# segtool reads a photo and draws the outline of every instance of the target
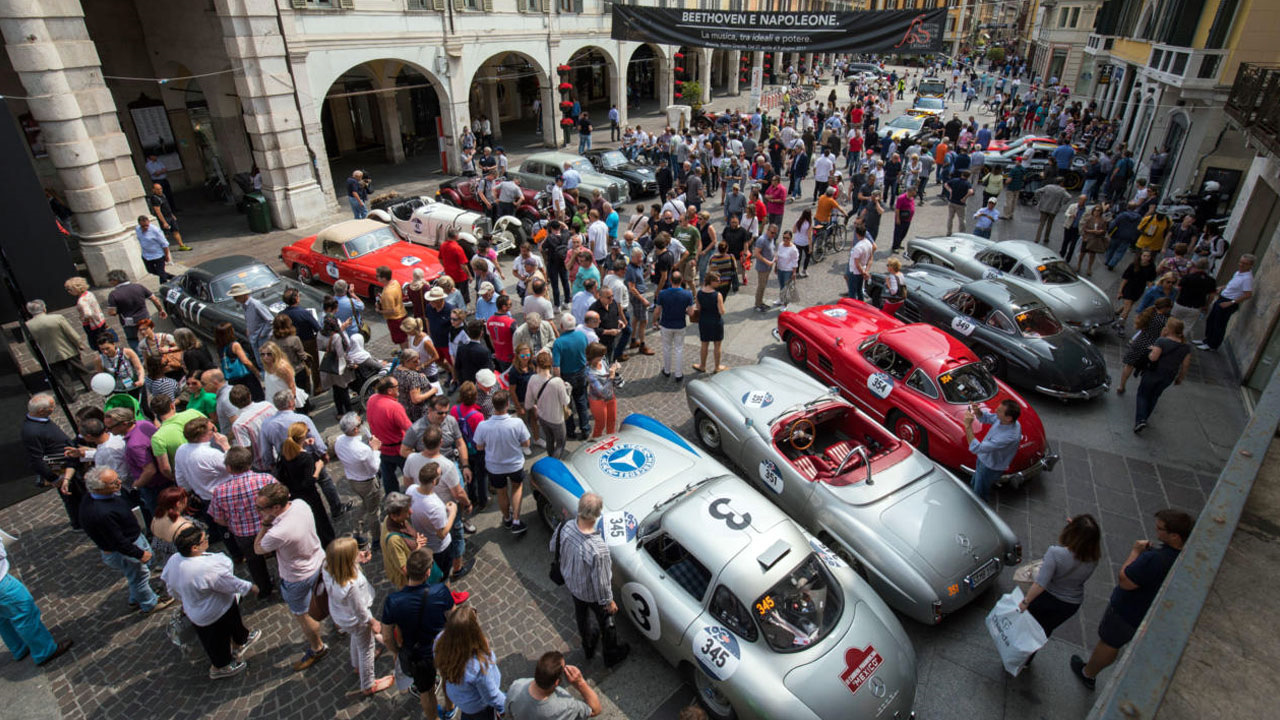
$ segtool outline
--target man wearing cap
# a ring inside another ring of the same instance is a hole
[[[452,363],[449,351],[449,333],[451,326],[451,314],[454,309],[451,304],[447,302],[445,293],[442,288],[437,286],[431,288],[425,296],[426,304],[423,313],[426,323],[427,332],[442,361],[446,363]]]
[[[383,289],[378,298],[378,309],[384,318],[390,331],[391,339],[402,349],[407,347],[408,337],[401,327],[401,323],[407,315],[404,303],[401,284],[393,278],[391,270],[388,266],[379,266],[376,271],[377,281],[383,285]]]
[[[227,294],[244,307],[245,332],[256,355],[261,346],[271,339],[274,316],[260,300],[251,296],[250,291],[245,283],[234,283]]]
[[[974,215],[975,221],[975,227],[974,234],[990,240],[993,227],[995,221],[999,219],[1000,213],[996,208],[997,200],[993,197],[988,199],[986,205],[978,210]]]
[[[475,317],[483,322],[488,320],[496,311],[496,290],[491,282],[486,281],[481,283],[475,305]]]

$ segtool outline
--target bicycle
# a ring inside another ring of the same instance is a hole
[[[834,218],[815,232],[811,251],[815,262],[821,262],[828,253],[835,254],[840,252],[847,248],[847,216],[845,221],[841,222]]]

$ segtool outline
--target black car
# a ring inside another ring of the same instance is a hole
[[[215,327],[223,322],[231,322],[240,341],[247,341],[243,307],[227,294],[235,283],[243,283],[251,290],[251,296],[263,302],[271,312],[277,313],[286,308],[281,296],[287,288],[296,288],[301,294],[300,304],[309,310],[319,319],[322,315],[323,292],[294,280],[282,277],[261,261],[245,255],[233,255],[207,261],[191,268],[185,273],[161,285],[159,292],[165,308],[175,325],[188,327],[204,338],[212,339]]]
[[[999,166],[1006,172],[1015,162],[1015,157],[1023,157],[1022,163],[1032,177],[1027,178],[1036,188],[1043,184],[1042,177],[1046,170],[1055,147],[1045,144],[1035,143],[1029,153],[1025,147],[1021,147],[1002,151],[984,153],[984,167],[977,181],[982,182],[990,167]],[[1083,187],[1085,168],[1087,164],[1087,156],[1077,150],[1070,164],[1070,168],[1058,168],[1063,188],[1074,193]]]
[[[656,177],[656,171],[653,167],[636,163],[627,159],[625,155],[618,150],[608,149],[591,149],[582,154],[598,172],[627,181],[629,188],[629,197],[634,198],[647,195],[656,195],[658,188]]]
[[[997,278],[974,280],[948,269],[932,265],[916,265],[904,274],[908,297],[895,315],[905,322],[923,322],[943,330],[968,345],[992,372],[1011,384],[1064,400],[1093,398],[1107,391],[1110,381],[1105,361],[1098,348],[1082,335],[1062,324],[1051,311],[1030,292]],[[884,275],[874,274],[870,291],[875,297],[884,293]]]

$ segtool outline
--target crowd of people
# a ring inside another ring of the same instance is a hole
[[[294,670],[305,670],[328,653],[321,624],[327,618],[347,636],[361,691],[369,695],[395,686],[416,691],[427,717],[588,717],[602,708],[580,671],[554,652],[541,656],[531,677],[503,686],[493,650],[467,594],[449,587],[475,567],[475,519],[496,495],[502,528],[521,536],[526,460],[537,450],[561,458],[567,442],[614,433],[628,358],[661,352],[660,375],[676,386],[684,380],[684,336],[694,324],[702,347],[694,372],[721,372],[726,298],[752,285],[755,312],[796,303],[813,263],[812,246],[836,225],[850,228],[846,295],[865,298],[885,214],[893,215],[891,253],[899,250],[933,179],[963,232],[969,196],[984,193],[974,229],[988,237],[1034,178],[1021,166],[983,169],[990,142],[1046,131],[1064,148],[1038,180],[1043,242],[1061,225],[1063,255],[1093,268],[1095,254],[1114,269],[1137,247],[1120,289],[1121,323],[1137,313],[1119,393],[1134,367],[1143,366],[1135,430],[1140,433],[1162,391],[1186,376],[1190,327],[1207,311],[1204,347],[1217,348],[1227,319],[1253,293],[1250,255],[1230,284],[1218,289],[1209,272],[1225,251],[1211,229],[1186,221],[1174,228],[1156,209],[1158,168],[1139,180],[1131,151],[1115,141],[1115,125],[1052,84],[1023,86],[1018,71],[957,69],[950,76],[968,103],[981,94],[995,113],[994,123],[938,119],[930,136],[899,139],[879,129],[890,103],[921,76],[853,77],[847,102],[787,103],[777,114],[733,112],[683,130],[620,129],[623,153],[657,165],[658,199],[631,212],[581,191],[568,171],[549,190],[548,211],[514,259],[501,259],[490,247],[467,248],[452,230],[438,249],[444,274],[430,282],[419,269],[404,286],[379,267],[380,295],[370,308],[340,279],[315,318],[287,291],[277,314],[239,284],[229,292],[245,308],[245,342],[225,323],[208,348],[188,330],[159,332],[147,304],[163,319],[163,306],[151,291],[113,270],[105,313],[83,279],[68,280],[84,336],[37,301],[28,307],[37,341],[64,382],[85,382],[92,369],[111,377],[113,402],[78,412],[72,438],[51,422],[53,398],[33,397],[22,432],[39,482],[57,486],[70,523],[102,551],[103,562],[128,580],[128,603],[146,615],[178,602],[209,657],[211,679],[238,675],[260,633],[244,624],[239,598],[281,596],[295,620],[302,649]],[[589,494],[551,539],[589,660],[601,639],[606,666],[624,661],[630,649],[616,637],[607,547],[596,532],[600,497]],[[1098,562],[1096,548],[1064,530],[1063,541],[1077,559],[1055,565],[1071,582],[1046,578],[1028,599],[1032,610],[1060,617],[1087,575],[1076,565]],[[974,488],[984,497],[1005,453],[994,430],[979,456]],[[506,154],[491,152],[485,122],[466,134],[483,149],[476,171],[501,176]],[[373,587],[363,568],[377,553],[392,588],[375,615]],[[385,361],[369,351],[371,317],[379,316],[397,350]],[[1060,184],[1078,152],[1089,155],[1083,192],[1075,199]],[[312,418],[328,390],[339,435],[326,441]],[[887,312],[905,298],[900,259],[891,257]],[[1175,549],[1190,531],[1188,518],[1158,518]],[[144,250],[167,260],[167,248],[143,220],[138,223]],[[1016,428],[1017,405],[973,419]],[[353,175],[352,211],[367,212],[367,186]],[[494,208],[514,202],[506,182],[489,184]],[[1088,683],[1109,660],[1102,648],[1079,674]],[[30,651],[41,662],[64,650],[43,637]],[[374,671],[381,647],[397,659],[393,675]],[[337,469],[358,506],[343,501],[333,478]],[[94,351],[92,368],[80,361],[86,342]],[[1136,584],[1152,592],[1154,570]],[[151,568],[159,568],[161,593],[152,586]],[[164,261],[147,266],[163,278]],[[243,561],[251,581],[234,574]],[[1102,637],[1115,649],[1120,633]]]

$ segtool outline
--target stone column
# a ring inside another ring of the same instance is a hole
[[[739,89],[741,66],[741,51],[733,51],[728,55],[729,71],[727,93],[735,96],[739,94]]]
[[[313,164],[312,153],[323,154],[323,147],[308,147],[278,20],[275,0],[215,0],[228,57],[236,70],[235,85],[242,107],[244,123],[254,149],[254,158],[263,175],[263,191],[270,205],[273,221],[278,227],[289,228],[314,221],[335,209],[335,199],[320,188],[315,167],[325,159],[317,156]]]
[[[495,145],[499,142],[502,136],[501,125],[501,117],[502,109],[498,94],[498,86],[501,81],[496,75],[485,79],[485,86],[483,91],[485,106],[485,114],[489,120]]]
[[[624,128],[629,124],[628,102],[626,86],[627,77],[626,66],[620,63],[618,68],[614,70],[609,80],[611,85],[610,90],[611,103],[616,104],[619,114],[619,126]],[[607,122],[607,116],[601,119]]]
[[[660,112],[665,116],[666,108],[674,103],[674,87],[670,60],[658,56],[655,60],[655,70],[657,81],[657,92]]]
[[[397,100],[395,92],[381,92],[376,95],[384,138],[384,147],[387,160],[396,164],[404,162],[406,158],[403,145]]]
[[[303,84],[295,88],[301,113],[303,130],[308,146],[314,154],[309,154],[322,195],[333,209],[345,207],[346,203],[339,205],[332,204],[337,192],[331,172],[321,119],[324,97],[315,98],[309,85]],[[295,77],[302,78],[309,77],[306,69],[307,53],[292,53],[288,59]],[[349,125],[349,113],[332,113],[335,124],[339,123],[339,117]],[[345,98],[333,102],[347,102]]]
[[[13,68],[27,93],[29,111],[40,124],[45,145],[70,209],[74,212],[81,237],[81,246],[93,283],[104,286],[108,270],[123,269],[135,280],[145,273],[132,229],[138,215],[151,214],[144,200],[143,184],[134,165],[128,141],[120,127],[113,97],[104,83],[95,44],[89,35],[78,0],[46,0],[40,3],[5,0],[0,1],[0,27]]]
[[[560,94],[555,90],[556,79],[551,79],[539,89],[542,105],[542,120],[541,124],[544,146],[556,148],[561,137],[559,121],[563,115],[559,110]]]
[[[712,51],[708,48],[700,48],[698,51],[698,80],[702,87],[702,93],[701,102],[705,105],[711,101],[711,87],[712,83],[711,72],[711,61]]]

